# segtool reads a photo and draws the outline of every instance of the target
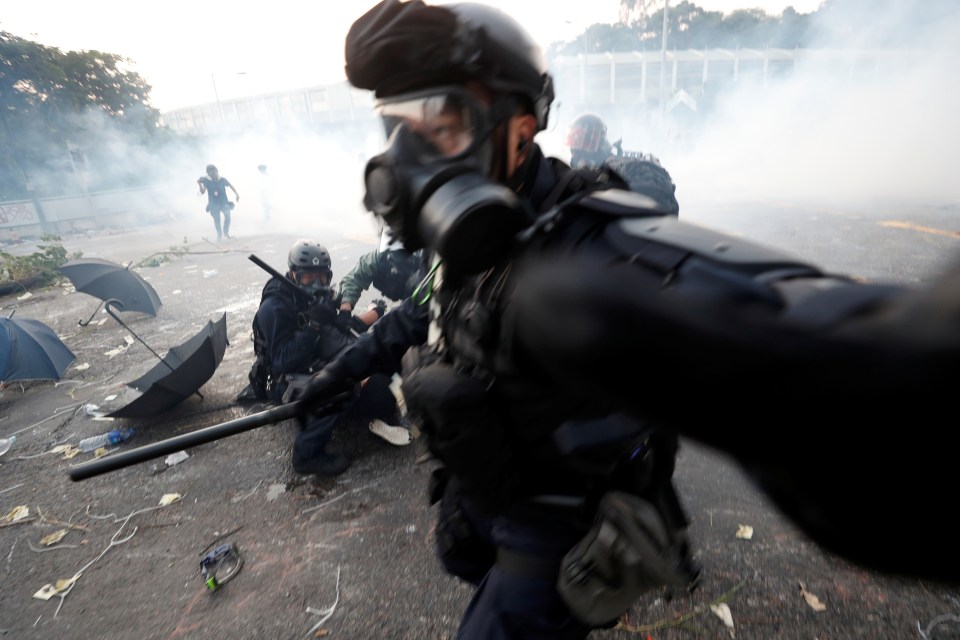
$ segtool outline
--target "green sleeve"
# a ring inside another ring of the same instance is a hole
[[[355,306],[363,291],[371,286],[378,267],[380,255],[378,249],[360,257],[355,267],[340,280],[340,292],[342,296],[342,302],[348,302]]]

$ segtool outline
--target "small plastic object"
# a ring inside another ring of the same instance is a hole
[[[16,440],[16,436],[12,435],[8,437],[0,439],[0,455],[5,454],[9,450]]]
[[[134,434],[134,429],[130,428],[124,429],[116,429],[100,435],[87,438],[82,440],[78,443],[78,447],[85,452],[93,451],[99,448],[118,444],[126,440]]]
[[[169,466],[173,466],[189,458],[189,454],[184,451],[180,451],[173,454],[168,455],[165,459],[165,463]]]
[[[243,559],[238,547],[230,543],[226,543],[217,547],[200,560],[201,574],[209,591],[215,591],[235,576],[243,565]]]

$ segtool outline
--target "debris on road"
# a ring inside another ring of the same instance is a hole
[[[735,627],[731,611],[729,607],[726,603],[721,602],[716,604],[711,604],[710,609],[715,615],[721,619],[731,638],[735,638]]]
[[[826,610],[826,606],[814,595],[807,591],[803,583],[799,583],[801,595],[809,606],[816,611],[820,612]]]
[[[168,455],[165,459],[165,463],[168,467],[176,465],[185,460],[189,458],[189,454],[186,453],[186,451],[180,451],[173,454]]]
[[[2,520],[3,523],[12,523],[17,522],[26,518],[29,516],[29,507],[25,505],[15,506]]]
[[[62,529],[47,535],[40,539],[40,543],[46,546],[50,546],[57,543],[65,537],[68,532],[66,529]]]
[[[748,525],[740,524],[738,529],[736,533],[736,538],[748,540],[752,539],[753,533],[753,528]]]
[[[307,633],[307,636],[322,637],[327,634],[320,635],[322,631],[321,627],[334,613],[339,600],[339,591],[341,568],[342,567],[338,566],[336,576],[336,593],[334,602],[331,606],[321,610],[310,607],[306,608],[306,613],[323,616]]]

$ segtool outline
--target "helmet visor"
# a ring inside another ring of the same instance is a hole
[[[587,124],[589,125],[573,125],[568,132],[566,144],[571,150],[590,153],[594,153],[605,149],[606,145],[605,136],[606,132],[604,128]]]
[[[381,118],[388,139],[402,126],[414,135],[416,149],[412,149],[423,163],[457,158],[473,150],[485,134],[485,122],[484,111],[470,94],[459,88],[433,89],[428,93],[407,94],[380,101],[376,110]]]

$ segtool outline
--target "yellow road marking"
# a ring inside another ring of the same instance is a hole
[[[898,221],[885,221],[880,223],[883,226],[918,231],[931,234],[952,237],[956,237],[960,236],[960,232],[954,231],[947,231],[914,224],[908,222]]]

